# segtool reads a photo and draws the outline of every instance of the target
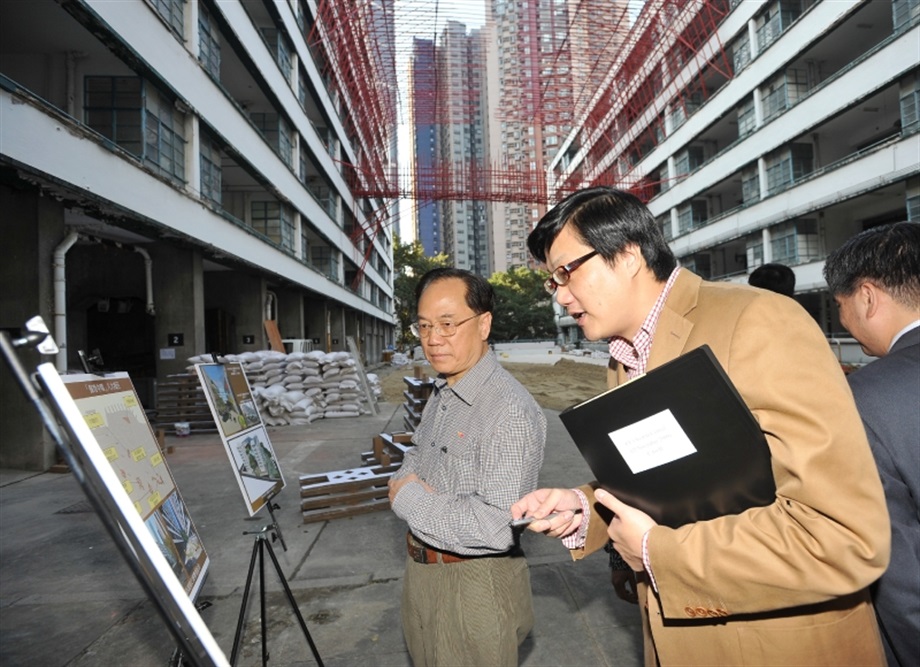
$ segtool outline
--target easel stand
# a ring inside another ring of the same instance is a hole
[[[189,599],[130,502],[111,490],[119,487],[120,482],[103,457],[100,461],[93,458],[99,446],[90,433],[81,433],[87,426],[69,396],[54,366],[47,363],[40,365],[34,378],[26,371],[15,349],[36,346],[42,354],[53,354],[58,348],[51,342],[54,352],[44,350],[40,347],[48,336],[44,323],[40,321],[41,331],[27,330],[26,335],[13,339],[4,331],[0,331],[0,351],[22,391],[40,416],[41,420],[118,550],[175,639],[181,653],[197,667],[225,667],[227,663],[216,642]]]
[[[270,498],[267,503],[273,522],[257,531],[246,532],[243,534],[254,534],[255,538],[242,600],[241,608],[230,660],[231,666],[235,666],[238,655],[255,566],[258,559],[259,577],[262,666],[268,665],[267,632],[265,573],[264,552],[268,552],[292,610],[309,645],[318,666],[323,667],[323,663],[298,607],[268,538],[270,532],[272,540],[280,533],[272,511],[272,503]]]

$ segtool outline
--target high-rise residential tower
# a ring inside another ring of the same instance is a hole
[[[489,140],[490,162],[493,167],[493,191],[522,191],[529,185],[540,185],[533,191],[542,195],[548,166],[571,127],[578,111],[588,105],[599,82],[608,72],[623,39],[622,29],[627,7],[626,0],[490,0],[487,28],[491,33],[489,40]],[[491,209],[495,270],[500,271],[529,265],[531,261],[526,248],[526,237],[546,209],[544,196],[528,202],[519,197],[494,198]]]
[[[442,252],[439,202],[429,198],[435,189],[435,168],[438,163],[438,126],[436,98],[438,92],[435,47],[434,41],[429,39],[413,38],[412,57],[410,72],[409,95],[412,135],[412,174],[415,190],[418,194],[413,212],[416,237],[422,245],[426,255],[433,256]]]

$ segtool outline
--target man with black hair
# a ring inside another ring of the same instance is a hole
[[[867,587],[883,573],[889,559],[889,525],[883,492],[852,396],[838,362],[814,320],[795,300],[744,285],[706,281],[679,266],[652,214],[634,195],[607,187],[594,187],[571,194],[545,215],[528,238],[529,251],[551,271],[546,286],[590,340],[609,340],[611,356],[607,382],[613,387],[703,345],[708,344],[757,420],[770,448],[777,495],[772,504],[671,529],[591,483],[576,489],[538,489],[512,506],[512,515],[537,517],[528,529],[562,539],[577,560],[602,547],[608,540],[637,574],[647,665],[884,665],[885,658]]]
[[[515,667],[518,663],[518,647],[533,627],[533,608],[528,565],[510,524],[510,505],[536,487],[546,438],[546,417],[527,390],[502,367],[488,345],[494,299],[493,287],[481,276],[454,268],[437,268],[423,275],[416,289],[418,319],[411,325],[437,378],[404,461],[390,481],[389,499],[394,512],[408,524],[408,553],[401,612],[405,638],[415,666],[493,665]]]
[[[752,286],[768,290],[791,297],[794,296],[796,280],[794,271],[786,265],[777,263],[768,263],[759,266],[749,275],[748,283]]]
[[[920,224],[904,222],[870,228],[851,238],[827,257],[824,272],[830,291],[838,305],[841,323],[861,345],[866,354],[879,358],[847,376],[882,479],[892,527],[891,561],[888,569],[871,590],[890,667],[920,666]]]

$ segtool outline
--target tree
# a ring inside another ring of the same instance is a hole
[[[432,257],[426,256],[421,242],[417,240],[408,244],[402,244],[398,236],[394,240],[394,301],[398,326],[397,344],[402,345],[414,345],[418,343],[408,328],[416,316],[415,289],[421,276],[431,269],[449,266],[449,257],[443,253]]]
[[[556,327],[551,296],[545,291],[543,284],[547,276],[545,272],[537,271],[522,266],[502,273],[495,273],[489,280],[495,291],[496,300],[491,333],[492,339],[496,341],[509,341],[517,339],[556,339]]]

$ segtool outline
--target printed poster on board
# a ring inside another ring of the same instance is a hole
[[[236,478],[251,517],[272,497],[284,488],[284,480],[275,454],[258,410],[247,379],[241,365],[237,362],[197,364],[196,369],[214,419],[223,441]]]
[[[209,558],[188,512],[127,373],[119,372],[102,376],[85,374],[65,375],[61,378],[126,493],[190,598],[195,599],[208,570]]]

